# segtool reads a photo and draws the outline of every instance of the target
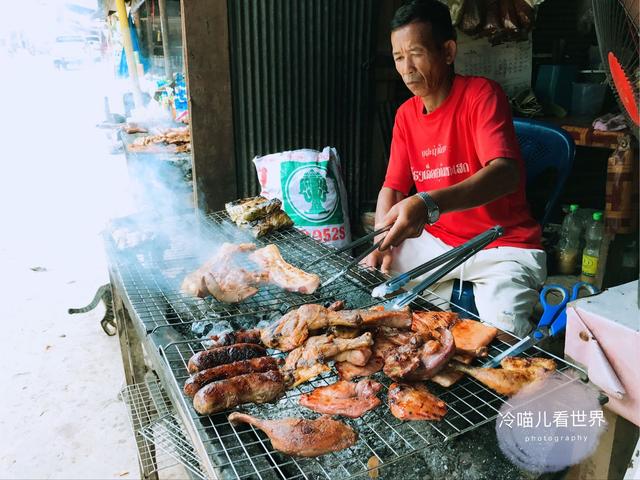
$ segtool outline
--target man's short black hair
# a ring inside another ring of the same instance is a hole
[[[428,22],[431,26],[433,39],[438,47],[442,47],[447,40],[456,40],[456,33],[452,23],[451,17],[448,6],[437,0],[411,0],[399,8],[395,13],[390,25],[392,32],[411,23],[418,22]]]

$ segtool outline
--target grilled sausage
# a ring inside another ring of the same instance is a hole
[[[272,370],[264,373],[250,373],[208,384],[199,390],[194,397],[193,402],[194,408],[200,415],[208,415],[222,411],[244,403],[264,403],[276,400],[285,390],[285,386],[283,376],[279,370]]]
[[[214,348],[202,351],[195,354],[189,359],[188,366],[188,372],[193,373],[206,369],[243,360],[266,356],[267,353],[265,348],[259,345],[248,343],[239,343],[237,344]]]
[[[184,393],[189,396],[192,397],[204,386],[215,381],[231,378],[239,375],[251,373],[259,373],[277,369],[279,364],[279,359],[267,356],[240,361],[203,370],[190,376],[185,383],[184,388]]]
[[[253,329],[251,330],[239,330],[232,332],[228,332],[218,335],[209,336],[213,343],[210,348],[232,345],[238,343],[249,343],[262,345],[262,342],[260,338],[260,329]]]

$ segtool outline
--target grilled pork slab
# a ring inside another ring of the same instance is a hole
[[[365,378],[357,383],[346,381],[339,381],[331,385],[317,388],[308,394],[304,394],[300,397],[299,404],[319,413],[334,415],[342,415],[351,418],[357,418],[380,405],[381,402],[377,395],[383,386],[379,383]]]
[[[476,357],[486,356],[487,347],[497,335],[497,329],[484,323],[468,319],[463,319],[454,325],[451,330],[453,334],[456,346],[457,353],[467,354]]]
[[[315,420],[310,420],[298,418],[285,418],[277,420],[264,420],[242,413],[234,412],[227,417],[232,424],[244,422],[262,430],[269,438],[274,448],[286,454],[304,457],[314,457],[345,449],[355,444],[357,440],[357,433],[350,427],[325,415]]]
[[[293,266],[285,261],[276,245],[270,244],[263,248],[257,250],[250,255],[251,260],[260,266],[268,275],[268,281],[288,291],[309,294],[313,293],[320,286],[320,277],[315,274],[311,274]]]
[[[213,348],[196,353],[188,360],[188,372],[193,373],[206,369],[243,360],[266,356],[266,349],[260,345],[248,343],[240,343],[227,346]]]
[[[391,413],[397,418],[401,420],[440,420],[445,416],[447,409],[445,402],[440,399],[429,392],[426,386],[422,384],[415,384],[411,385],[402,383],[392,383],[389,388],[388,395],[388,401]]]
[[[259,373],[277,369],[279,365],[279,360],[273,357],[266,356],[234,362],[203,370],[190,376],[185,383],[184,388],[184,393],[189,396],[192,397],[204,386],[215,381],[222,380],[244,374],[251,373]]]
[[[200,415],[208,415],[226,410],[245,403],[264,403],[274,401],[285,392],[285,384],[283,376],[279,370],[271,370],[263,373],[253,373],[245,374],[208,384],[199,390],[195,395],[193,401],[194,408]]]

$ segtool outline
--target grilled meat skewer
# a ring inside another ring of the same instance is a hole
[[[395,417],[401,420],[439,420],[443,418],[447,411],[446,403],[430,393],[425,385],[419,384],[412,385],[400,383],[392,383],[389,388],[388,395],[389,406],[392,413]]]
[[[222,380],[249,373],[259,373],[277,369],[279,365],[279,360],[273,357],[265,356],[246,360],[238,361],[233,363],[221,365],[203,370],[190,376],[185,383],[184,388],[184,393],[189,396],[192,397],[204,386],[215,381]]]
[[[261,373],[250,373],[211,383],[200,389],[195,395],[193,401],[194,408],[200,415],[210,415],[246,403],[261,403],[272,402],[284,393],[285,389],[284,377],[279,370],[273,370]]]
[[[266,349],[262,346],[250,343],[240,343],[227,346],[213,348],[196,353],[188,360],[188,371],[192,373],[222,365],[248,359],[266,356]]]
[[[349,447],[357,442],[357,433],[350,427],[341,422],[332,419],[326,415],[314,420],[310,420],[299,418],[285,418],[277,420],[263,420],[243,413],[233,412],[227,417],[232,424],[243,422],[247,423],[263,431],[269,438],[274,448],[286,454],[304,457],[315,457],[331,452],[339,451]]]

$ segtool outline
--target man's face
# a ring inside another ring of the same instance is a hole
[[[435,93],[443,86],[449,75],[452,59],[448,46],[451,42],[445,43],[445,48],[438,48],[433,41],[431,33],[431,24],[423,22],[414,22],[397,29],[391,33],[392,52],[396,69],[411,92],[418,97],[424,97]]]

